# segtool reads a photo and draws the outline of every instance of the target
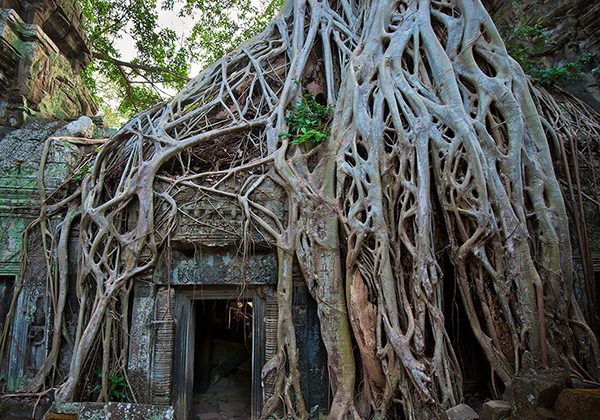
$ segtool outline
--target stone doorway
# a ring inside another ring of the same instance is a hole
[[[203,299],[194,302],[195,330],[194,343],[195,347],[194,362],[193,395],[191,418],[204,420],[239,419],[251,419],[252,369],[252,346],[253,302],[248,299],[227,300],[223,299]]]
[[[238,287],[204,286],[200,288],[175,288],[175,316],[176,320],[174,345],[173,388],[172,402],[178,419],[205,419],[210,412],[213,420],[228,418],[249,419],[259,419],[262,403],[261,369],[264,364],[266,344],[269,340],[269,326],[265,321],[266,307],[274,304],[271,287],[249,287],[241,292]],[[210,349],[212,339],[212,356]]]

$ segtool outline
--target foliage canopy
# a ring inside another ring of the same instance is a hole
[[[84,17],[84,28],[91,45],[93,60],[81,75],[105,112],[115,119],[114,110],[110,109],[111,101],[116,109],[116,117],[126,118],[161,101],[171,92],[181,89],[189,79],[192,63],[199,63],[203,66],[214,61],[246,40],[263,30],[282,4],[282,0],[273,0],[264,6],[250,0],[225,1],[220,0],[81,0]],[[159,14],[166,11],[176,12],[183,22],[194,21],[188,33],[182,36],[159,20]],[[131,37],[135,49],[133,59],[124,58],[115,41],[126,37]]]

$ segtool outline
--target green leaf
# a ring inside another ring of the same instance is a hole
[[[283,0],[274,0],[266,6],[260,6],[251,0],[237,0],[233,2],[217,0],[80,0],[84,17],[84,30],[94,52],[102,56],[121,59],[120,51],[115,47],[115,40],[130,37],[134,40],[135,48],[133,62],[148,67],[167,69],[165,72],[119,67],[109,60],[94,59],[82,73],[82,78],[103,111],[114,124],[165,99],[164,88],[180,90],[186,82],[192,63],[209,64],[265,28],[283,4]],[[187,17],[196,23],[188,35],[181,39],[172,28],[163,26],[159,18],[159,10],[180,10],[180,17]]]

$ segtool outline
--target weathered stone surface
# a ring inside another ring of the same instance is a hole
[[[175,297],[174,289],[170,288],[162,288],[157,291],[154,309],[154,318],[151,322],[154,330],[154,344],[151,371],[150,397],[153,404],[168,404],[171,399],[171,387],[173,380],[173,358],[175,331],[175,319],[173,318]]]
[[[19,270],[19,262],[21,247],[21,234],[27,224],[27,220],[37,217],[38,194],[37,175],[46,139],[58,134],[66,123],[58,122],[31,121],[23,127],[12,131],[0,139],[0,274],[17,274]],[[84,153],[82,149],[65,142],[55,141],[50,145],[45,171],[45,185],[47,194],[53,194],[74,171]]]
[[[561,391],[570,386],[569,372],[559,369],[549,369],[543,372],[539,372],[532,370],[528,370],[519,376],[514,378],[512,382],[512,415],[519,419],[530,420],[534,420],[546,418],[555,418],[554,405]]]
[[[13,127],[20,127],[29,116],[38,113],[57,118],[71,118],[81,115],[93,115],[97,109],[93,99],[79,77],[80,68],[72,65],[70,61],[51,38],[36,24],[24,22],[20,15],[12,9],[0,9],[0,126]],[[63,46],[63,38],[56,38],[56,42]]]
[[[564,389],[559,396],[555,406],[557,414],[561,420],[595,420],[600,419],[600,389]]]
[[[14,277],[19,273],[22,244],[22,233],[27,225],[38,215],[39,209],[37,175],[46,139],[56,133],[66,123],[54,122],[32,121],[22,128],[12,131],[0,139],[0,275]],[[45,285],[45,262],[38,234],[35,230],[29,240],[29,259],[24,275],[28,279],[18,299],[17,309],[14,314],[12,335],[2,376],[7,382],[7,388],[12,391],[26,384],[43,362],[46,349],[45,337],[46,317],[44,301]],[[45,170],[45,188],[47,194],[56,193],[58,198],[65,190],[59,188],[73,171],[82,155],[77,147],[64,142],[53,142],[49,147]]]
[[[152,405],[125,403],[84,403],[55,403],[49,411],[48,415],[77,415],[76,419],[97,420],[174,420],[174,415],[173,408],[169,406],[159,405]]]
[[[569,61],[576,61],[586,52],[592,55],[591,60],[583,69],[583,77],[578,80],[569,82],[565,88],[578,96],[596,109],[600,111],[600,74],[591,71],[600,66],[600,26],[597,22],[600,18],[600,2],[585,0],[520,0],[514,1],[492,0],[484,0],[484,4],[490,13],[495,23],[505,37],[512,32],[520,18],[527,18],[534,22],[539,20],[548,40],[543,51],[536,55],[535,60],[549,67],[563,64]]]
[[[492,400],[484,403],[480,415],[481,420],[501,420],[510,417],[511,413],[511,406],[508,401],[498,400]]]
[[[82,116],[76,120],[71,122],[64,127],[65,134],[68,136],[77,137],[93,138],[96,128],[95,124],[91,118],[87,116]],[[61,133],[57,134],[60,135]]]
[[[134,286],[134,296],[132,312],[132,319],[131,324],[136,328],[131,328],[130,335],[128,370],[129,381],[131,385],[131,392],[135,395],[137,403],[146,403],[150,402],[151,363],[152,357],[151,337],[153,333],[154,303],[155,299],[154,288],[151,282],[144,279],[139,279]]]
[[[23,19],[26,23],[38,25],[58,46],[61,52],[71,63],[74,69],[79,70],[89,63],[91,55],[82,27],[82,11],[78,0],[0,0],[1,7],[15,10]]]
[[[479,415],[469,406],[465,404],[460,404],[449,409],[445,412],[447,420],[474,420],[479,419]]]

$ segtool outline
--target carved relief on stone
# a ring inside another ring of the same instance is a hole
[[[181,191],[174,197],[178,207],[178,214],[177,227],[173,236],[174,242],[201,244],[205,246],[235,246],[243,232],[247,216],[235,197],[227,197],[208,194],[194,189],[188,188]],[[252,201],[262,206],[283,220],[285,211],[284,192],[271,181],[267,181],[261,187],[256,189],[249,197]],[[268,244],[272,242],[272,238],[251,223],[248,232],[256,243]],[[232,194],[237,194],[240,187],[235,180],[222,187]],[[269,221],[269,216],[256,208],[251,209],[256,215]],[[166,206],[163,211],[169,211]]]
[[[52,319],[46,316],[47,307],[45,299],[46,286],[45,282],[46,276],[45,262],[39,234],[35,232],[29,240],[29,263],[24,273],[24,278],[28,279],[20,293],[13,322],[12,333],[12,338],[10,342],[8,373],[8,390],[15,391],[28,383],[31,379],[33,374],[38,370],[45,355],[47,319]]]
[[[171,400],[171,392],[175,327],[174,312],[174,289],[170,288],[161,288],[157,293],[155,304],[155,317],[152,321],[153,329],[153,347],[151,373],[150,395],[151,403],[156,404],[169,404]]]
[[[150,403],[150,397],[149,393],[152,349],[151,346],[151,337],[154,324],[152,324],[154,317],[154,305],[155,301],[153,284],[149,281],[145,279],[140,279],[135,281],[132,314],[129,348],[128,375],[132,393],[135,395],[137,403]]]
[[[273,297],[266,298],[265,313],[265,362],[269,361],[276,355],[277,349],[277,341],[278,307],[277,300]],[[265,401],[274,394],[275,384],[275,374],[272,370],[267,376],[262,379],[263,402]]]
[[[199,262],[192,260],[182,261],[175,267],[173,276],[174,284],[192,284],[200,278],[200,273],[201,271]]]
[[[234,251],[203,252],[203,254],[192,257],[186,256],[181,252],[173,251],[172,285],[226,285],[249,284],[257,285],[276,284],[276,257],[274,253],[255,254],[249,256],[245,259]],[[167,283],[167,276],[159,275],[154,277],[157,283]]]

